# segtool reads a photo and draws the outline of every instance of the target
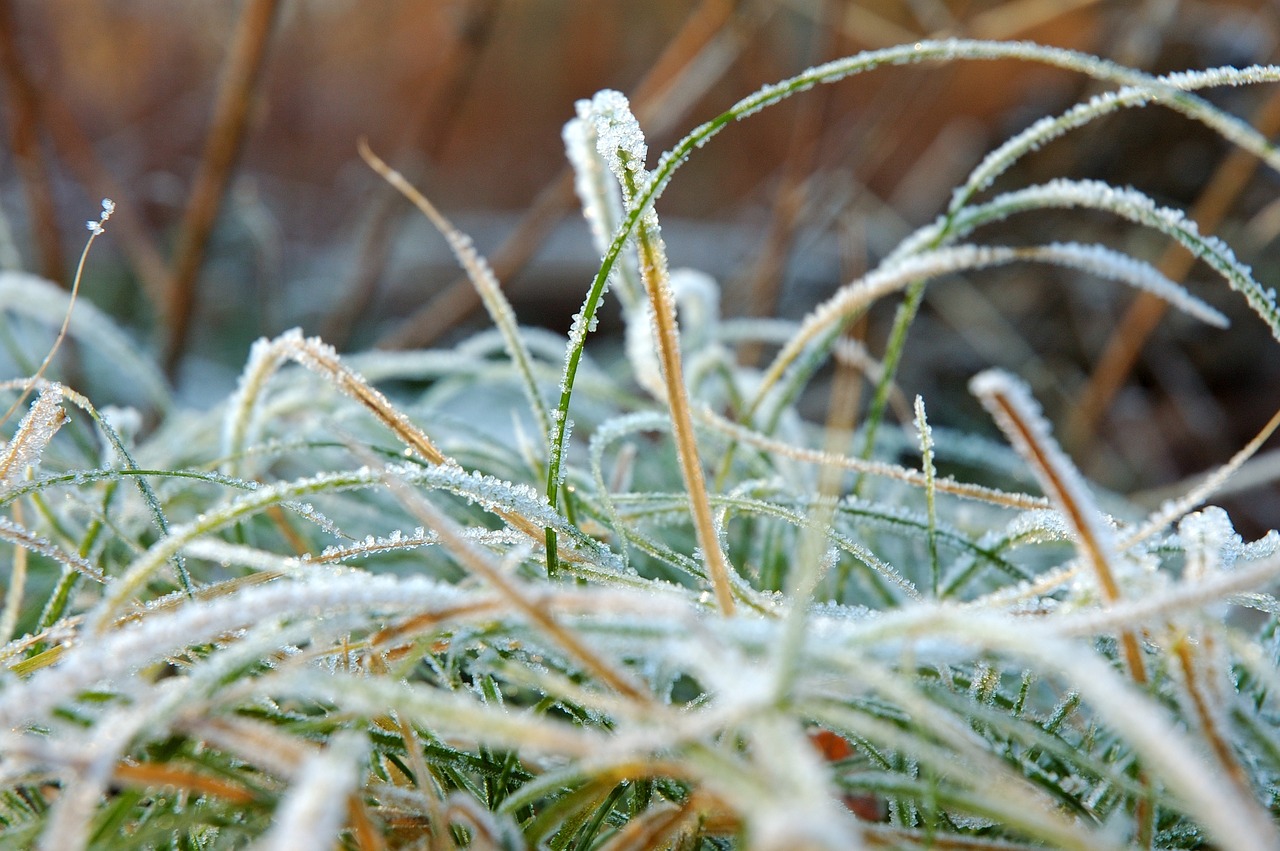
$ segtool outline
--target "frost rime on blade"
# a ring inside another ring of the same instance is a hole
[[[20,423],[14,436],[0,451],[0,484],[10,485],[30,467],[38,465],[43,451],[61,426],[67,421],[67,415],[61,406],[62,386],[55,383],[43,388]]]
[[[575,172],[575,186],[592,238],[593,245],[603,258],[607,251],[625,216],[620,186],[607,163],[616,159],[616,155],[605,156],[601,151],[596,123],[592,116],[592,101],[580,100],[577,104],[578,117],[566,123],[562,133],[567,156]],[[642,306],[644,299],[634,256],[624,253],[610,278],[610,283],[620,283],[619,295],[625,309],[629,315]]]
[[[987,203],[968,208],[951,222],[949,238],[961,237],[982,225],[1001,220],[1015,213],[1053,208],[1087,208],[1107,211],[1133,222],[1159,231],[1174,239],[1220,274],[1232,288],[1242,294],[1250,306],[1268,325],[1274,337],[1280,341],[1280,313],[1274,289],[1262,287],[1255,279],[1250,268],[1238,260],[1230,247],[1216,237],[1201,234],[1195,222],[1179,210],[1160,206],[1148,196],[1132,188],[1119,188],[1099,181],[1056,179],[1045,184],[1005,193]],[[933,225],[922,229],[902,243],[890,257],[897,258],[913,252],[937,239],[947,228],[945,217]]]
[[[628,99],[618,91],[605,89],[599,92],[589,101],[580,101],[578,107],[579,118],[590,121],[595,130],[597,151],[613,172],[621,188],[626,205],[630,209],[635,193],[631,187],[639,188],[648,180],[648,173],[645,169],[647,154],[647,144],[638,122],[630,109]]]

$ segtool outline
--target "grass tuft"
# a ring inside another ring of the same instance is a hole
[[[1078,53],[1022,43],[942,40],[871,51],[815,67],[745,98],[653,160],[625,96],[608,91],[580,104],[563,137],[601,263],[566,340],[520,326],[487,262],[422,194],[362,145],[363,157],[436,225],[498,326],[446,351],[342,355],[299,329],[254,344],[236,390],[211,413],[184,410],[106,317],[28,274],[0,272],[0,319],[57,341],[0,390],[13,396],[0,457],[0,538],[11,548],[0,633],[0,845],[42,848],[642,849],[805,848],[1277,848],[1280,532],[1246,542],[1210,499],[1272,435],[1279,415],[1226,464],[1152,512],[1096,491],[1073,466],[1023,381],[1004,371],[984,371],[970,385],[1010,445],[949,430],[942,400],[908,406],[896,373],[926,288],[1012,262],[1042,264],[1152,292],[1223,335],[1224,314],[1138,257],[1050,232],[1022,247],[977,242],[980,227],[1004,217],[1086,208],[1187,246],[1280,336],[1276,299],[1225,243],[1137,190],[1073,178],[985,193],[1031,150],[1120,110],[1166,105],[1279,166],[1267,139],[1197,94],[1203,89],[1280,81],[1274,66],[1151,76]],[[812,87],[895,65],[1002,59],[1046,63],[1086,75],[1108,89],[1011,137],[959,184],[938,216],[798,322],[721,320],[716,282],[698,273],[670,271],[654,205],[681,165],[723,130]],[[158,422],[44,378],[62,336],[111,359]],[[836,398],[824,427],[801,416],[799,401],[830,358],[842,393],[871,386],[865,412]],[[884,298],[901,298],[894,329],[879,353],[842,336],[846,327]],[[594,361],[597,314],[610,291],[620,298],[627,340],[617,359]],[[764,371],[738,355],[765,345],[779,349]]]

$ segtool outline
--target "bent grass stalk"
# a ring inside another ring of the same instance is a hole
[[[531,356],[519,333],[516,317],[493,272],[472,246],[470,239],[456,229],[448,219],[419,191],[397,171],[391,168],[368,147],[367,139],[358,140],[358,150],[365,162],[387,182],[420,210],[445,238],[454,254],[482,298],[488,312],[502,335],[508,354],[519,374],[533,415],[542,435],[549,435],[551,431],[547,410],[534,376]]]

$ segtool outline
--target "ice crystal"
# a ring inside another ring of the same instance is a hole
[[[101,201],[102,209],[100,216],[98,220],[91,220],[86,222],[86,227],[95,237],[103,234],[105,231],[103,227],[115,211],[115,204],[111,199],[105,198]]]

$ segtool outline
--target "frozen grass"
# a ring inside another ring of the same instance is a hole
[[[1280,534],[1246,544],[1207,499],[1265,440],[1277,421],[1201,487],[1150,517],[1094,496],[1018,377],[989,370],[971,384],[1025,466],[1011,475],[1000,445],[932,428],[920,398],[905,437],[881,423],[922,288],[934,279],[1008,263],[1047,263],[1138,287],[1213,325],[1223,316],[1139,259],[1046,233],[1041,244],[1018,247],[973,242],[985,222],[1055,208],[1090,207],[1161,233],[1192,250],[1280,336],[1275,297],[1224,244],[1135,190],[1066,179],[981,198],[993,179],[1034,148],[1114,110],[1160,103],[1198,120],[1276,164],[1266,140],[1192,93],[1199,88],[1280,80],[1277,67],[1150,77],[1088,56],[1024,44],[944,40],[861,54],[766,88],[696,130],[649,166],[644,137],[623,96],[609,91],[581,104],[564,137],[602,263],[563,347],[520,327],[484,259],[424,197],[366,148],[364,157],[426,213],[472,278],[498,328],[449,352],[371,353],[349,361],[298,330],[255,345],[237,392],[213,415],[171,409],[153,374],[100,315],[80,309],[66,326],[82,357],[109,356],[165,415],[150,431],[131,410],[103,409],[37,370],[4,386],[20,400],[0,460],[0,538],[12,545],[0,648],[0,845],[45,848],[524,848],[1188,848],[1275,849],[1280,769],[1276,665]],[[1068,67],[1116,87],[1019,134],[976,168],[941,216],[778,338],[779,323],[720,324],[714,285],[704,276],[668,270],[654,202],[682,162],[728,125],[805,89],[888,64],[1013,58]],[[858,435],[840,442],[797,416],[794,400],[830,356],[863,366],[878,388]],[[58,329],[71,309],[67,297],[27,276],[3,273],[0,290],[40,296],[4,302],[16,321]],[[875,300],[901,294],[903,306],[881,362],[839,336]],[[586,355],[599,306],[612,285],[627,320],[626,359],[601,367]],[[732,349],[757,335],[781,348],[765,371],[738,366]],[[390,399],[363,376],[419,382],[420,394]],[[895,464],[903,445],[917,448],[918,467]]]

